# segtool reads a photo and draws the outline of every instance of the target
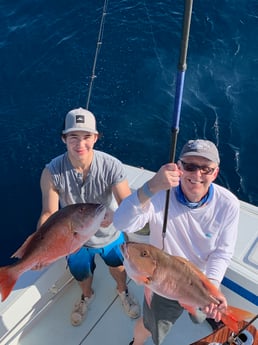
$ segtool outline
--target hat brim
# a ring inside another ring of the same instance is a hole
[[[69,128],[71,129],[64,130],[63,129],[62,134],[67,134],[71,132],[79,131],[83,132],[87,132],[95,134],[99,134],[99,132],[97,131],[93,131],[92,129],[88,128]]]
[[[220,163],[216,160],[214,160],[214,156],[208,154],[210,153],[206,152],[208,153],[201,153],[203,154],[196,152],[195,152],[191,151],[193,152],[188,152],[184,154],[179,158],[181,158],[189,156],[196,156],[205,158],[217,164],[218,164]]]

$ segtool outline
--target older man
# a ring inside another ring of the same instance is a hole
[[[184,146],[180,154],[177,164],[171,163],[165,165],[147,182],[135,192],[122,201],[114,216],[114,225],[129,233],[141,229],[148,221],[150,229],[150,243],[170,254],[184,257],[199,267],[218,288],[232,257],[237,236],[239,213],[239,201],[231,192],[213,182],[218,177],[220,158],[216,146],[210,140],[189,140]],[[138,320],[135,327],[133,345],[143,345],[146,339],[151,336],[155,345],[161,344],[171,327],[184,310],[177,301],[169,300],[154,293],[150,308],[144,300],[143,313],[143,318]],[[227,300],[222,300],[219,306],[213,304],[205,306],[204,313],[196,310],[196,316],[191,318],[195,322],[203,322],[207,316],[219,321],[221,317],[221,312],[227,305]],[[162,233],[163,228],[166,191],[171,188],[165,239]]]

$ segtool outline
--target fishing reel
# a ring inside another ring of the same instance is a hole
[[[207,344],[210,345],[253,345],[254,343],[254,339],[252,334],[246,330],[245,330],[236,336],[232,335],[231,335],[227,341],[223,343],[214,342]]]
[[[230,344],[235,345],[252,345],[254,341],[254,339],[251,333],[246,330],[244,330],[236,336],[230,336],[228,342],[222,344],[222,345],[226,345]]]

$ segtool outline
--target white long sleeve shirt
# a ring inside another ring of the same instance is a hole
[[[201,207],[194,209],[189,208],[178,201],[175,194],[175,189],[171,189],[166,234],[164,242],[164,251],[172,255],[184,257],[192,262],[211,279],[221,282],[228,266],[233,255],[237,236],[239,216],[239,201],[230,191],[216,184],[213,184],[214,190],[213,196],[209,202]],[[140,204],[136,191],[128,197],[124,199],[114,214],[113,224],[118,229],[128,233],[137,231],[144,227],[146,223],[149,223],[150,231],[150,243],[161,249],[162,247],[162,231],[164,219],[164,213],[166,192],[162,191],[156,194],[146,203],[144,207]]]

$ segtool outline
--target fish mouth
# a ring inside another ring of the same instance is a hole
[[[124,258],[124,266],[125,264],[128,268],[130,266],[133,271],[138,272],[138,268],[137,267],[133,262],[131,259],[128,249],[127,243],[124,243],[120,246],[122,254]]]
[[[123,264],[129,277],[133,279],[135,279],[135,276],[137,276],[136,272],[138,272],[137,267],[131,262],[130,257],[128,250],[128,248],[127,243],[124,243],[120,246],[122,254],[124,258]]]

